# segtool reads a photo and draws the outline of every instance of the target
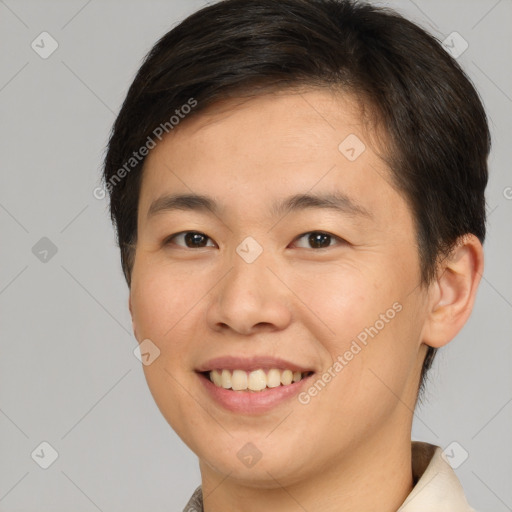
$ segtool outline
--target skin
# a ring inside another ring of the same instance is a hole
[[[165,419],[199,458],[206,512],[278,510],[282,511],[397,511],[412,489],[410,434],[420,372],[427,345],[442,347],[456,335],[469,316],[483,269],[482,246],[472,234],[462,238],[454,254],[441,261],[437,279],[428,287],[420,285],[420,267],[412,215],[402,194],[391,185],[389,170],[372,148],[370,127],[362,125],[356,101],[350,97],[311,89],[301,93],[283,92],[221,104],[185,121],[151,151],[146,160],[138,213],[138,236],[129,303],[136,340],[150,339],[161,351],[159,358],[143,369],[151,392]],[[322,373],[349,348],[352,341],[398,301],[403,309],[305,406],[293,398],[262,415],[244,415],[227,411],[210,399],[194,369],[212,357],[227,355],[270,355],[284,358]],[[369,218],[316,207],[277,216],[270,213],[270,204],[295,193],[342,192],[371,212]],[[211,212],[176,210],[147,215],[153,200],[170,193],[194,193],[212,196],[220,205],[216,216]],[[367,148],[355,161],[349,161],[337,147],[350,134],[356,134]],[[263,247],[263,253],[252,263],[245,262],[235,249],[249,235]],[[263,455],[250,469],[241,463],[236,453],[250,441]],[[188,230],[206,234],[205,247],[187,247],[182,236],[169,240],[170,235]],[[323,248],[314,248],[302,234],[317,230],[333,235]]]

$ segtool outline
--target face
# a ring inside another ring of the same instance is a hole
[[[412,215],[402,195],[392,187],[389,171],[374,151],[354,99],[312,90],[300,94],[280,93],[220,106],[185,122],[152,150],[145,163],[138,214],[138,237],[129,298],[136,338],[161,352],[144,370],[151,393],[166,420],[200,459],[202,470],[223,473],[254,486],[267,487],[295,483],[401,439],[410,442],[410,428],[425,346],[421,342],[426,314],[427,295],[420,284],[420,267]]]

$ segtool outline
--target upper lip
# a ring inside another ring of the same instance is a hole
[[[219,369],[252,371],[260,369],[273,369],[271,368],[304,372],[315,371],[312,369],[281,358],[266,356],[255,356],[251,357],[235,356],[223,356],[215,358],[209,360],[199,366],[195,371],[204,372]]]

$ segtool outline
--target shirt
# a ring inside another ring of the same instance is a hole
[[[447,461],[440,447],[423,442],[411,441],[412,459],[413,489],[397,512],[476,512],[467,502],[461,485],[455,473]],[[204,512],[201,485],[194,492],[183,512]]]

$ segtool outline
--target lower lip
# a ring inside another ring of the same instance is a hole
[[[273,388],[266,388],[263,390],[255,392],[251,391],[235,391],[216,386],[209,378],[202,374],[197,374],[210,396],[218,403],[226,409],[232,412],[243,414],[260,414],[268,411],[297,395],[308,382],[314,374],[308,376],[295,383],[283,386],[283,385]]]

